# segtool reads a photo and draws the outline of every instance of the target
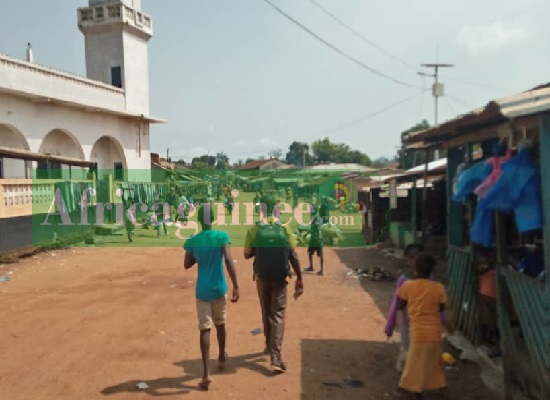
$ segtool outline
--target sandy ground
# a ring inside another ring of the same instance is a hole
[[[388,342],[382,332],[386,313],[393,289],[393,283],[365,281],[348,277],[347,273],[354,268],[380,266],[396,271],[397,261],[366,249],[326,249],[326,275],[321,277],[311,274],[305,276],[305,295],[296,302],[290,296],[283,354],[289,370],[286,374],[274,376],[268,368],[268,361],[263,355],[263,335],[254,336],[251,331],[261,327],[259,307],[249,261],[244,261],[241,248],[234,248],[241,288],[241,301],[228,309],[228,351],[230,358],[226,373],[213,375],[214,382],[209,392],[200,392],[197,387],[201,370],[194,296],[195,270],[185,271],[182,266],[183,250],[176,248],[95,248],[91,247],[49,252],[23,260],[18,264],[0,266],[0,276],[12,271],[10,283],[0,283],[0,399],[12,400],[141,399],[160,397],[183,399],[371,399],[391,399],[399,378],[393,367],[398,347],[397,341]],[[497,399],[481,383],[477,366],[462,363],[456,370],[448,371],[449,385],[454,398],[465,400]],[[340,388],[324,384],[341,381],[346,378],[361,380],[363,388]],[[135,385],[140,382],[146,382],[150,389],[138,391]],[[307,259],[304,249],[299,254],[304,267]],[[213,370],[217,352],[212,346]]]

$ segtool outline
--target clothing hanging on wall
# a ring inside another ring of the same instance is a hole
[[[492,167],[484,162],[480,161],[475,163],[469,168],[462,171],[457,177],[454,189],[453,201],[460,202],[466,200],[469,195],[473,193],[476,188],[483,182],[485,181],[492,171]]]
[[[526,147],[519,151],[518,155],[503,164],[501,174],[499,178],[478,203],[471,233],[473,242],[489,248],[493,243],[493,211],[514,212],[516,224],[519,232],[533,231],[542,227],[543,221],[540,174],[537,167],[532,160],[530,148]]]
[[[496,156],[487,159],[486,164],[491,167],[491,172],[487,178],[473,191],[479,198],[483,198],[500,177],[502,169],[501,168],[502,164],[508,161],[512,158],[512,154],[509,149],[506,154],[502,157]]]

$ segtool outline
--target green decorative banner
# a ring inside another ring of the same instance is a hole
[[[318,225],[324,246],[351,247],[370,245],[364,239],[362,228],[366,221],[367,204],[362,205],[357,181],[365,182],[368,175],[341,171],[323,171],[308,169],[242,171],[238,170],[121,170],[86,170],[85,169],[33,170],[32,203],[33,244],[37,246],[58,243],[69,245],[182,247],[185,240],[201,231],[203,225],[228,232],[233,246],[242,247],[248,231],[266,217],[274,218],[291,231],[298,246],[308,246],[313,222]],[[197,210],[204,205],[213,213],[206,213],[208,221],[199,221]]]

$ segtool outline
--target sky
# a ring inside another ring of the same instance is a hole
[[[142,0],[143,11],[154,19],[154,36],[149,45],[151,97],[151,115],[169,122],[151,127],[151,150],[164,156],[169,148],[171,157],[189,162],[195,156],[225,152],[232,162],[263,156],[276,149],[286,152],[293,141],[311,142],[325,137],[359,150],[373,158],[394,156],[400,143],[400,132],[425,119],[433,124],[435,111],[431,88],[433,78],[418,76],[422,63],[444,62],[454,64],[453,68],[442,70],[440,79],[445,85],[445,96],[439,100],[439,123],[483,105],[493,99],[519,92],[550,81],[550,54],[547,50],[550,27],[545,18],[550,12],[550,2],[543,0],[464,0],[457,2],[430,0],[389,1],[371,0],[314,0],[364,37],[359,37],[338,23],[309,0],[270,0],[322,39],[359,62],[362,66],[330,48],[273,9],[263,0]],[[0,53],[24,59],[27,42],[32,42],[36,63],[85,76],[84,41],[76,22],[76,8],[88,5],[86,0],[19,0],[8,4],[9,15],[0,26]]]

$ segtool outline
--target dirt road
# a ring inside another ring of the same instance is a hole
[[[228,309],[228,351],[230,359],[226,373],[213,376],[214,382],[210,392],[200,392],[197,386],[201,370],[194,296],[195,270],[185,271],[182,266],[183,250],[176,248],[78,248],[42,254],[13,265],[0,266],[0,276],[12,271],[10,283],[0,283],[0,400],[104,400],[144,399],[158,396],[181,399],[233,399],[246,400],[269,399],[391,399],[399,377],[393,369],[398,343],[388,343],[382,332],[385,314],[393,288],[391,283],[363,281],[346,276],[348,271],[359,267],[395,264],[371,249],[326,249],[326,273],[324,277],[305,275],[305,295],[297,301],[290,298],[283,354],[289,370],[285,375],[273,376],[268,367],[268,361],[262,354],[264,336],[250,333],[261,326],[259,306],[252,278],[250,262],[244,261],[241,249],[234,248],[241,288],[241,301]],[[449,371],[450,388],[462,400],[478,400],[495,398],[483,388],[474,365],[461,365],[459,371]],[[361,381],[362,388],[338,388],[331,384],[349,377]],[[150,388],[139,392],[135,384],[145,382]],[[307,259],[304,249],[299,254],[304,267]],[[218,355],[212,350],[212,360]]]

